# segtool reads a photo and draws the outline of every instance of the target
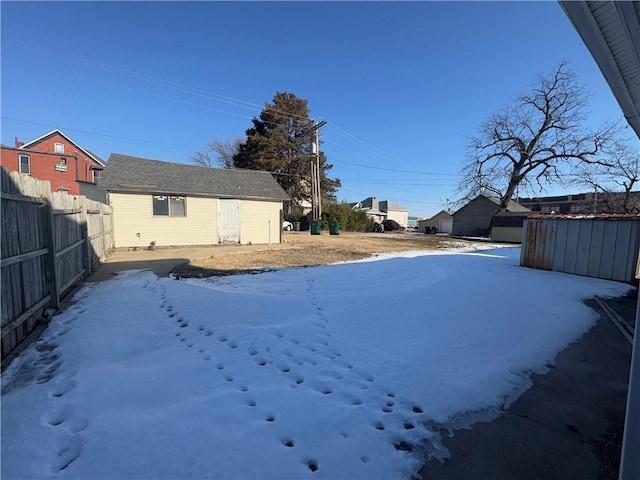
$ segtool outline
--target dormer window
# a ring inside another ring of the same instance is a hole
[[[54,144],[54,152],[57,153],[64,153],[64,144],[62,143],[57,142],[55,143]]]

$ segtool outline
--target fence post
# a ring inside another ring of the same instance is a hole
[[[50,198],[46,198],[44,203],[42,212],[46,246],[48,252],[46,258],[46,275],[48,287],[51,297],[49,306],[57,310],[60,304],[59,293],[59,289],[57,276],[55,243],[54,232],[54,218],[52,204]]]
[[[84,241],[83,252],[83,262],[85,269],[85,277],[92,275],[91,240],[88,231],[87,213],[88,205],[86,197],[80,195],[80,202],[81,214],[80,223],[82,235]]]

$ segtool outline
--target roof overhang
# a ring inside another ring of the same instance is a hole
[[[625,118],[640,139],[640,2],[622,1],[612,1],[558,1],[572,23],[598,65],[622,110]]]

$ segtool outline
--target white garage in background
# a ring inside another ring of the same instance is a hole
[[[453,219],[452,214],[445,210],[443,210],[438,213],[429,219],[423,220],[418,221],[418,232],[423,233],[429,232],[432,227],[437,228],[437,233],[452,234],[453,230]]]

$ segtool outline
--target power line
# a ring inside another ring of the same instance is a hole
[[[308,116],[299,115],[272,107],[267,104],[263,105],[212,92],[126,69],[93,61],[72,55],[59,52],[48,51],[49,54],[69,59],[139,80],[218,101],[242,108],[259,112],[268,111],[278,117],[285,118],[293,117],[308,121]],[[377,155],[383,156],[390,160],[394,160],[392,156],[334,124],[328,124],[329,128],[357,146],[368,150]],[[143,92],[127,87],[119,87],[169,100],[175,101],[189,105],[208,109],[244,118],[252,118],[239,114],[217,109],[200,104],[188,102],[149,92]]]
[[[337,163],[341,163],[367,168],[379,170],[396,172],[401,173],[406,173],[426,175],[456,176],[459,174],[449,173],[445,173],[431,172],[410,170],[394,169],[383,167],[379,167],[341,160],[332,159],[332,162]]]
[[[242,108],[258,111],[266,111],[278,117],[296,117],[306,120],[310,120],[307,116],[303,116],[281,110],[268,105],[263,106],[253,103],[189,86],[118,67],[95,62],[71,55],[58,52],[49,52],[50,54],[68,58],[84,64],[90,65],[128,77],[180,91],[196,95]],[[392,157],[381,150],[341,128],[336,125],[329,125],[332,131],[361,148],[368,150],[377,155],[385,156],[393,161]],[[156,97],[244,118],[251,119],[250,117],[232,112],[217,109],[198,103],[189,102],[159,94],[137,90],[133,88],[120,85],[115,86]],[[99,133],[64,127],[60,127],[66,130],[112,138],[117,138],[139,142],[188,148],[199,149],[200,147],[147,140]],[[457,174],[415,171],[411,170],[393,169],[385,167],[379,167],[352,162],[331,160],[335,163],[349,164],[354,166],[392,172],[425,175],[435,175],[454,176]],[[16,119],[9,117],[2,117],[6,119],[56,128],[55,126]],[[353,152],[352,153],[366,160],[373,161]],[[268,121],[264,123],[276,124]],[[337,144],[341,148],[346,148]]]
[[[430,205],[441,205],[444,203],[442,202],[430,202],[414,200],[407,199],[401,198],[397,198],[396,201],[399,201],[409,203],[427,204]],[[348,191],[362,195],[366,196],[370,196],[370,193],[366,193],[358,191],[343,187],[342,189]]]
[[[202,148],[189,145],[185,145],[154,141],[120,136],[94,132],[77,129],[66,127],[23,120],[10,117],[2,116],[1,119],[8,120],[29,124],[41,126],[57,129],[61,129],[67,131],[71,131],[110,138],[115,138],[139,142],[186,148]]]

